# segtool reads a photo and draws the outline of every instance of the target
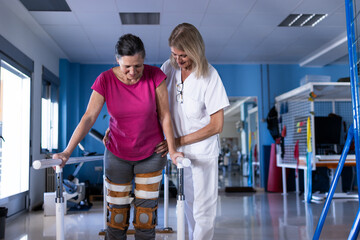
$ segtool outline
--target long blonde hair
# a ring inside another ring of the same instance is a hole
[[[193,61],[192,66],[195,73],[196,77],[203,77],[207,76],[209,69],[207,60],[205,54],[205,47],[203,39],[200,33],[194,25],[187,23],[183,23],[176,26],[172,32],[170,36],[168,41],[170,47],[174,47],[180,50],[185,52],[188,57]],[[171,54],[170,57],[171,65],[177,69],[179,68],[174,58]]]

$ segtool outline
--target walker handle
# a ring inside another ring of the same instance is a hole
[[[177,167],[179,168],[188,167],[192,164],[191,163],[190,159],[183,157],[177,157],[176,159],[177,163]]]

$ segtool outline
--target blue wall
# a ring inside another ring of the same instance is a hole
[[[336,65],[319,68],[315,68],[301,67],[297,65],[232,65],[214,65],[222,79],[228,96],[257,96],[258,100],[260,136],[260,150],[265,146],[273,144],[273,140],[267,129],[265,120],[268,112],[275,102],[275,97],[281,94],[300,86],[300,79],[307,75],[330,75],[332,81],[336,81],[340,78],[349,77],[349,67],[346,65]],[[60,133],[59,145],[61,150],[65,147],[70,138],[73,131],[77,125],[85,111],[92,91],[91,87],[97,76],[102,72],[114,66],[112,65],[86,65],[75,63],[71,63],[66,60],[60,60],[60,78],[61,82],[60,93]],[[100,142],[88,135],[82,142],[85,149],[92,152],[103,153],[104,147]],[[104,106],[93,128],[103,134],[108,126],[109,117],[107,115],[106,106]],[[94,166],[102,165],[101,161],[85,164],[78,175],[81,180],[91,179],[91,174],[94,173]],[[77,149],[72,156],[78,156],[82,153]],[[64,170],[64,173],[73,171],[74,167],[69,167],[68,171]],[[99,181],[97,175],[93,181]],[[261,159],[262,162],[267,160]]]

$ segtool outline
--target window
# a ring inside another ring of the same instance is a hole
[[[50,153],[58,150],[58,131],[59,109],[58,105],[59,93],[59,79],[43,66],[42,89],[42,98],[41,102],[42,106],[42,114],[41,121],[42,119],[41,128],[41,147],[42,153]]]
[[[21,71],[3,60],[1,60],[0,77],[0,133],[1,137],[0,142],[0,174],[0,198],[5,198],[23,192],[28,191],[29,187],[29,182],[30,134],[30,89],[31,91],[30,77],[25,74]]]

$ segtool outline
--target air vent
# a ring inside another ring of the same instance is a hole
[[[123,25],[159,25],[160,23],[160,13],[125,13],[121,12],[123,13],[119,13],[121,21]]]
[[[71,10],[65,0],[58,0],[54,1],[44,0],[20,0],[20,1],[25,7],[28,11],[58,11],[71,12]]]
[[[283,20],[278,26],[281,27],[313,27],[321,21],[328,15],[326,14],[291,14]]]

